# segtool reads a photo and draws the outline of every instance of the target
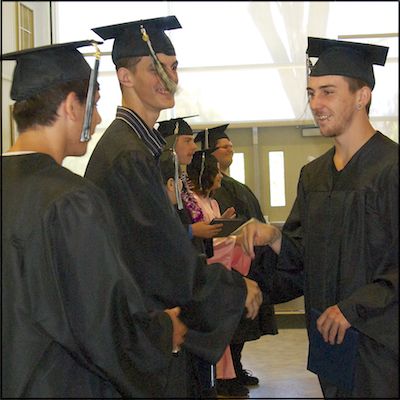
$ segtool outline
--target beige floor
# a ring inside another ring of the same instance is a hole
[[[249,387],[250,391],[249,397],[254,399],[283,398],[291,399],[304,398],[302,399],[322,398],[322,393],[318,381],[317,376],[306,369],[307,361],[308,343],[307,334],[305,329],[280,329],[278,335],[272,336],[264,336],[256,341],[246,343],[242,355],[242,361],[244,368],[251,370],[260,380],[259,386],[253,387]]]

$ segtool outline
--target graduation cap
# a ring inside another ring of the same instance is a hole
[[[115,39],[112,51],[112,60],[116,66],[120,59],[130,57],[134,57],[151,56],[155,64],[156,69],[167,89],[172,93],[176,91],[176,85],[167,75],[157,57],[155,53],[162,53],[168,55],[175,55],[175,50],[165,31],[168,30],[182,28],[176,16],[168,16],[157,18],[142,20],[94,28],[92,30],[105,40],[114,38]]]
[[[217,148],[216,144],[219,139],[225,138],[230,140],[226,133],[225,134],[226,129],[230,124],[225,124],[219,126],[201,131],[196,134],[195,142],[201,144],[201,149],[206,150],[210,150],[211,153],[215,151]]]
[[[193,135],[193,131],[189,124],[184,120],[188,118],[196,117],[198,115],[190,115],[190,116],[175,118],[169,119],[171,120],[160,121],[157,129],[166,141],[166,148],[174,148],[177,136],[186,135],[191,136]]]
[[[16,65],[13,75],[13,80],[10,94],[11,98],[17,102],[28,99],[62,83],[85,80],[89,79],[89,86],[86,105],[84,128],[82,134],[81,141],[85,141],[89,140],[90,136],[89,132],[95,92],[100,55],[97,45],[101,43],[91,40],[85,40],[60,44],[50,45],[28,49],[3,55],[1,60],[16,60]],[[96,50],[96,60],[93,72],[83,56],[77,49],[89,45],[95,46]]]
[[[368,44],[311,37],[308,37],[308,47],[306,52],[308,57],[318,57],[318,60],[313,67],[309,61],[310,70],[309,75],[312,76],[337,75],[359,79],[368,84],[373,90],[375,83],[373,68],[374,64],[383,66],[385,63],[389,47]]]

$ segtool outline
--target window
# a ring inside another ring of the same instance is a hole
[[[233,161],[229,169],[229,173],[231,177],[244,184],[245,184],[245,174],[244,157],[244,153],[234,153],[233,156]]]
[[[315,36],[367,42],[390,46],[386,67],[376,67],[376,82],[370,114],[372,121],[379,120],[391,121],[392,134],[398,138],[398,3],[391,1],[379,1],[363,2],[361,7],[359,2],[273,2],[267,1],[207,2],[203,1],[107,2],[71,2],[54,2],[56,42],[64,42],[86,38],[99,39],[90,28],[106,25],[176,14],[183,28],[167,32],[174,44],[179,62],[180,90],[176,97],[175,109],[163,111],[159,120],[181,115],[199,115],[191,120],[192,124],[216,124],[222,122],[265,122],[311,120],[312,116],[307,106],[305,55],[307,36]],[[120,93],[110,55],[113,40],[106,40],[100,49],[104,52],[100,66],[100,85],[107,97],[107,101],[100,101],[99,110],[103,117],[100,129],[107,127],[115,114],[116,107],[120,101]],[[76,18],[77,12],[86,18]]]
[[[17,30],[18,50],[22,50],[34,47],[34,27],[33,10],[32,10],[20,2],[16,2],[17,12]]]
[[[283,207],[286,205],[285,190],[285,181],[284,158],[284,151],[272,151],[268,153],[269,167],[270,198],[270,207]]]

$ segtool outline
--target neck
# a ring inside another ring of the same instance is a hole
[[[367,119],[353,127],[344,134],[338,136],[334,138],[335,142],[335,148],[334,163],[337,170],[340,170],[344,168],[358,150],[375,134],[376,130],[373,128],[368,119]]]
[[[28,151],[42,153],[51,156],[60,166],[65,156],[65,145],[61,139],[57,136],[57,132],[50,128],[41,126],[37,128],[28,130],[20,134],[16,142],[7,152]]]
[[[137,98],[132,97],[134,96],[129,96],[129,93],[124,93],[122,100],[122,106],[130,109],[134,111],[146,124],[152,130],[159,116],[160,112],[159,110],[151,109],[145,106],[143,102],[142,102]]]

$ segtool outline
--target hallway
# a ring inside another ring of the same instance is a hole
[[[274,336],[267,335],[256,341],[246,343],[242,355],[242,361],[244,368],[249,370],[261,380],[259,386],[250,387],[249,399],[264,399],[281,398],[292,399],[303,398],[307,399],[318,398],[322,398],[322,393],[319,385],[317,376],[306,369],[307,363],[308,341],[306,329],[279,329],[279,334]]]

